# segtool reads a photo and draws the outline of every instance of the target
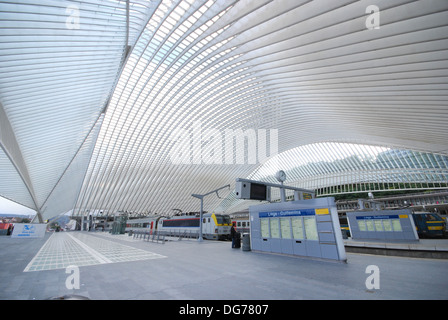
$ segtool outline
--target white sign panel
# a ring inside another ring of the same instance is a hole
[[[13,238],[39,238],[44,237],[46,228],[46,224],[29,224],[15,223],[14,226],[13,234],[10,236]]]

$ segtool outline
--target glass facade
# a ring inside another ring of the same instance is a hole
[[[279,167],[285,171],[287,176],[286,184],[292,186],[316,191],[316,196],[331,195],[346,193],[376,191],[386,191],[416,189],[448,189],[448,157],[443,155],[416,151],[395,149],[383,147],[343,143],[318,143],[291,149],[274,157],[249,175],[248,179],[277,183],[275,175]],[[240,209],[241,200],[236,199],[234,194],[230,194],[228,198],[221,205],[222,210],[232,210],[233,206]],[[281,199],[277,188],[272,188],[272,200]],[[293,199],[293,194],[287,194],[287,198]]]

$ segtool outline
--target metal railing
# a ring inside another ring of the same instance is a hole
[[[175,230],[171,231],[157,231],[163,234],[169,239],[173,240],[177,240],[179,241],[183,239],[198,239],[199,237],[199,232],[195,230]]]
[[[131,230],[129,236],[133,236],[133,239],[141,239],[148,242],[164,243],[169,240],[177,240],[179,241],[183,239],[198,239],[199,235],[198,231],[190,230],[164,231],[160,231],[140,230]]]
[[[137,230],[133,231],[129,231],[132,233],[133,239],[141,239],[144,241],[151,242],[160,243],[164,244],[166,240],[165,238],[165,234],[160,233],[155,231],[154,232],[143,230],[145,231],[140,230]]]

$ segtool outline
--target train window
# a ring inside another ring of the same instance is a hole
[[[231,224],[231,221],[229,216],[227,215],[215,215],[216,219],[218,224]]]
[[[226,224],[230,224],[231,222],[230,217],[228,215],[224,215],[223,218],[223,222]]]
[[[246,222],[242,222],[242,227],[246,227]]]
[[[206,223],[206,218],[203,218],[203,223]]]
[[[208,218],[208,223],[210,223],[210,218]]]
[[[237,222],[237,226],[240,227],[241,227],[241,222]]]
[[[247,225],[248,228],[250,226],[250,222],[248,220]]]
[[[191,219],[179,219],[165,220],[163,224],[163,227],[199,227],[200,220],[198,218],[194,219],[195,218]],[[206,218],[202,219],[205,220],[205,219]]]

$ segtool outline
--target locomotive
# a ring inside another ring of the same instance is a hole
[[[162,216],[156,216],[137,219],[128,220],[126,226],[126,231],[148,231],[151,235],[155,232],[168,236],[178,236],[184,234],[199,234],[200,223],[200,219],[199,215],[183,215],[179,216],[166,217]],[[217,240],[226,240],[230,239],[230,231],[232,224],[229,215],[210,213],[203,214],[202,229],[202,235],[204,239]]]

